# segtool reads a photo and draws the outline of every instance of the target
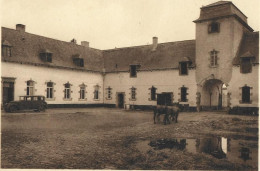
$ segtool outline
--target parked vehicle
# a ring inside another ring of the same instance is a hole
[[[45,97],[43,96],[20,96],[19,99],[19,101],[12,101],[4,105],[4,110],[7,112],[15,112],[21,110],[27,110],[44,111],[47,107],[47,103],[45,101]]]

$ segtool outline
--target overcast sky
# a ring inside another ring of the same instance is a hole
[[[1,26],[15,29],[15,24],[22,24],[26,25],[26,32],[44,36],[65,41],[69,41],[75,37],[79,45],[81,41],[89,41],[91,47],[101,49],[109,49],[117,47],[122,47],[144,45],[152,42],[152,37],[157,35],[159,43],[183,40],[195,39],[195,25],[192,21],[199,17],[200,7],[216,2],[218,0],[1,0]],[[255,30],[259,31],[260,5],[260,0],[234,0],[232,1],[248,18],[248,24]]]

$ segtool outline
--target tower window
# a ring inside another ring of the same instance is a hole
[[[251,73],[252,71],[252,66],[250,58],[242,58],[241,61],[241,67],[240,65],[241,69],[241,73]]]
[[[188,67],[187,62],[180,62],[179,65],[179,74],[182,75],[188,75]]]
[[[210,66],[213,67],[217,66],[218,64],[218,58],[217,54],[218,52],[214,50],[210,52]]]
[[[220,24],[217,22],[211,22],[213,23],[209,24],[208,29],[208,33],[213,33],[220,32]]]

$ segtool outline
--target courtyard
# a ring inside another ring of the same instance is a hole
[[[67,109],[49,109],[45,112],[30,112],[8,113],[2,112],[1,121],[2,136],[1,139],[1,168],[11,168],[60,169],[164,169],[224,169],[247,170],[258,170],[258,116],[249,116],[231,115],[221,112],[182,112],[179,116],[178,123],[173,123],[165,125],[161,122],[153,124],[153,111],[135,111],[112,108],[69,108]]]

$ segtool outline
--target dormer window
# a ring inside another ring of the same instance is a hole
[[[211,22],[213,23],[209,24],[208,29],[208,33],[215,33],[220,32],[220,24],[217,22]]]
[[[255,58],[250,51],[247,51],[247,52],[241,55],[240,58],[240,72],[243,73],[251,73],[252,71],[252,63],[253,63]]]
[[[12,47],[10,43],[8,41],[4,40],[2,43],[2,56],[5,57],[11,57],[12,55]]]
[[[52,61],[52,52],[50,52],[50,51],[46,49],[40,52],[40,57],[42,61],[51,63]]]
[[[188,75],[188,68],[192,63],[192,62],[189,57],[182,57],[182,58],[179,63],[179,75]]]
[[[84,67],[84,59],[79,56],[81,55],[77,54],[75,55],[73,55],[73,63],[78,66],[80,67]]]
[[[252,68],[251,59],[249,58],[241,58],[241,73],[251,73],[252,72]]]
[[[188,75],[188,63],[186,62],[180,62],[179,65],[179,74],[182,75]]]
[[[140,65],[130,65],[130,77],[137,77],[137,69],[140,68]]]

